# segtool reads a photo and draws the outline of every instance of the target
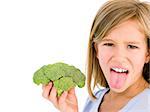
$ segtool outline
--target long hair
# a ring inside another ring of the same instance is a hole
[[[109,86],[105,78],[96,56],[96,50],[94,46],[94,43],[101,41],[109,31],[110,31],[116,26],[120,24],[125,21],[130,20],[128,19],[133,19],[137,20],[139,26],[145,35],[145,36],[147,39],[147,45],[149,50],[150,48],[150,3],[146,2],[141,2],[138,0],[110,0],[103,4],[102,6],[98,11],[93,22],[91,29],[88,46],[87,65],[87,84],[88,92],[91,97],[95,99],[96,98],[93,93],[93,89],[97,86],[105,87],[109,87]],[[143,70],[143,76],[145,80],[149,83],[150,83],[150,74],[149,72],[150,62],[146,64],[145,63]]]

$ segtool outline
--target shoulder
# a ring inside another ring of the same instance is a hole
[[[145,107],[149,105],[150,108],[150,100],[149,102],[150,94],[150,88],[148,88],[146,89],[138,95],[137,96],[137,100],[140,101],[136,103],[138,104],[143,105],[145,105]]]
[[[108,88],[104,88],[104,89],[95,90],[94,92],[94,96],[97,98],[94,100],[90,97],[87,98],[87,102],[86,103],[90,102],[94,102],[93,103],[97,101],[98,100],[100,100],[105,93],[109,90]]]
[[[103,97],[103,93],[104,94],[110,89],[108,88],[103,88],[105,89],[101,89],[94,91],[94,94],[98,100],[102,95]]]
[[[149,87],[145,90],[147,93],[150,93],[150,87]],[[150,94],[149,94],[149,95],[150,95]]]
[[[139,109],[140,110],[144,112],[150,112],[150,88],[146,88],[148,89],[145,89],[142,93],[137,96],[137,100],[135,100],[135,106],[134,106],[136,111],[138,112],[139,112]],[[138,111],[137,111],[137,110],[138,110]]]
[[[95,99],[95,100],[90,97],[87,98],[83,111],[84,112],[95,112],[94,109],[96,110],[98,107],[100,102],[103,97],[103,95],[110,89],[108,88],[103,88],[105,89],[100,89],[95,91],[94,94],[97,99]]]
[[[145,89],[143,92],[142,92],[132,99],[131,100],[124,109],[125,110],[131,110],[133,112],[150,112],[150,88]]]

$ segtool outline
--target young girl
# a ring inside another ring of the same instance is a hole
[[[88,49],[88,56],[87,77],[87,81],[88,91],[90,96],[85,104],[84,112],[150,112],[150,90],[149,86],[150,82],[150,72],[149,68],[150,62],[150,4],[146,2],[141,2],[138,0],[110,0],[101,7],[96,16],[93,23],[91,30]],[[62,112],[78,112],[78,108],[77,99],[74,88],[70,90],[65,92],[58,98],[56,95],[56,89],[52,86],[52,82],[50,82],[49,85],[43,86],[43,96],[52,102],[55,106],[58,109]],[[92,88],[96,87],[95,86],[105,87],[104,88],[94,92]],[[90,86],[92,85],[95,87]],[[91,83],[94,82],[94,84]]]

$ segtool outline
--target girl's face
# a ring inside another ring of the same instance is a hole
[[[149,62],[149,59],[147,47],[145,35],[140,31],[137,21],[133,20],[129,20],[127,21],[126,21],[116,27],[105,37],[104,37],[100,43],[96,44],[97,56],[99,63],[107,81],[111,89],[117,92],[122,92],[132,85],[136,83],[140,83],[143,79],[142,74],[143,68],[145,63]]]

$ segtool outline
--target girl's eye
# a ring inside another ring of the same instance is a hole
[[[133,49],[137,49],[138,47],[134,45],[128,45],[128,48]]]
[[[113,46],[113,43],[105,43],[102,45],[107,46]]]

